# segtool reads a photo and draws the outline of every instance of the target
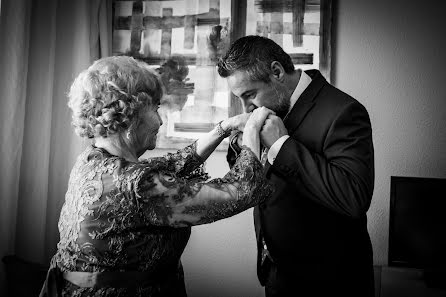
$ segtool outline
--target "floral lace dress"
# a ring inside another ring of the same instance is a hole
[[[134,163],[112,155],[104,150],[90,146],[79,156],[71,174],[65,201],[61,211],[59,223],[60,239],[56,253],[51,262],[51,267],[63,272],[73,271],[92,272],[123,272],[132,271],[152,273],[153,277],[151,281],[132,286],[124,286],[80,287],[64,279],[61,280],[62,296],[186,296],[183,273],[180,258],[190,236],[191,226],[208,223],[237,214],[261,202],[271,193],[272,189],[263,176],[262,166],[255,156],[248,148],[244,147],[235,164],[225,176],[205,182],[208,178],[203,168],[202,161],[196,153],[195,143],[175,153]]]

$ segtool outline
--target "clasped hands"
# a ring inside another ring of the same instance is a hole
[[[280,137],[288,134],[288,132],[284,125],[283,121],[279,117],[275,115],[275,112],[265,107],[259,107],[251,112],[238,115],[231,118],[233,127],[237,130],[244,132],[238,135],[237,143],[240,147],[246,143],[246,137],[243,137],[243,133],[246,136],[256,134],[260,136],[260,141],[264,147],[270,148]]]

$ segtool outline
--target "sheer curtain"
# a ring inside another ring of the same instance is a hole
[[[76,157],[86,143],[74,134],[71,125],[71,118],[67,105],[67,93],[70,85],[75,76],[97,58],[111,54],[111,0],[80,0],[76,1],[58,0],[1,0],[0,29],[0,130],[1,134],[0,161],[0,257],[13,254],[30,261],[47,264],[55,249],[59,237],[57,227],[58,216],[63,203],[70,171]],[[0,295],[4,295],[4,268],[0,268]]]

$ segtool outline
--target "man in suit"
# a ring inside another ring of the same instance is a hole
[[[265,159],[264,173],[275,185],[276,189],[272,197],[254,209],[254,218],[258,247],[257,275],[268,296],[374,296],[374,290],[372,246],[368,232],[366,214],[371,202],[374,184],[374,154],[371,124],[367,110],[356,100],[328,83],[318,70],[295,70],[290,56],[272,40],[259,36],[246,36],[235,41],[218,64],[218,73],[227,80],[231,92],[242,101],[244,111],[248,113],[262,105],[274,111],[265,122],[261,132],[261,137]],[[241,135],[232,137],[227,157],[230,164],[236,156]]]

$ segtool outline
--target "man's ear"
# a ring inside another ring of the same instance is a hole
[[[278,81],[282,81],[284,79],[285,73],[283,66],[277,61],[273,61],[271,64],[271,69],[273,77],[277,79]]]

